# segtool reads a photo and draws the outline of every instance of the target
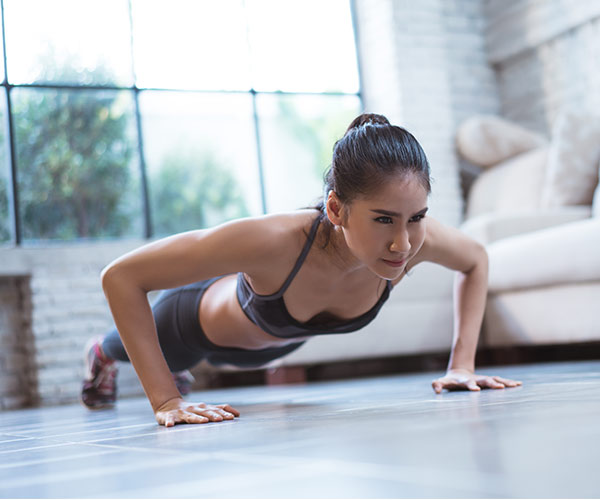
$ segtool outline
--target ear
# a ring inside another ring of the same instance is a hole
[[[326,201],[326,210],[328,218],[332,224],[337,226],[342,225],[343,221],[343,205],[336,193],[332,190],[330,190]]]

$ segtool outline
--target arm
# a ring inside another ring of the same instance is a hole
[[[252,274],[264,264],[264,259],[271,259],[277,250],[278,236],[276,226],[268,217],[231,222],[210,230],[192,231],[153,242],[121,257],[105,268],[102,273],[102,285],[118,330],[125,348],[153,409],[158,419],[158,413],[164,409],[179,405],[181,399],[160,348],[153,316],[147,297],[148,291],[176,287],[211,277],[241,271]],[[190,418],[193,421],[201,422],[204,417]]]
[[[465,270],[460,270],[456,273],[454,287],[454,329],[452,346],[448,370],[461,369],[473,372],[475,368],[475,357],[477,345],[485,308],[488,285],[488,257],[485,248],[472,240],[466,245],[469,256],[472,260],[471,267]]]
[[[488,257],[484,246],[455,229],[445,226],[434,219],[428,218],[426,238],[418,257],[418,261],[431,261],[457,271],[454,287],[454,331],[451,352],[446,376],[433,382],[433,389],[439,393],[444,389],[465,388],[471,390],[478,390],[482,387],[501,388],[508,386],[516,386],[522,383],[499,378],[475,375],[475,355],[485,309],[488,279]]]

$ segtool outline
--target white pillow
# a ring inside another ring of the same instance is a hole
[[[591,205],[594,195],[594,190],[598,183],[598,163],[600,159],[600,116],[596,116],[586,113],[572,110],[561,114],[556,120],[553,128],[546,173],[542,190],[542,207],[547,208],[572,205]]]
[[[519,154],[547,144],[547,140],[543,136],[497,116],[489,115],[478,115],[464,121],[457,130],[456,141],[457,149],[460,155],[471,163],[483,167],[490,167]]]

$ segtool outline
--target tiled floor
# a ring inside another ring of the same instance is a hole
[[[459,392],[436,394],[429,387],[434,374],[406,375],[294,386],[240,388],[193,394],[196,400],[215,403],[228,402],[242,412],[242,417],[232,422],[165,428],[156,425],[145,399],[121,400],[115,409],[91,413],[78,405],[7,412],[0,415],[0,497],[5,498],[95,498],[162,498],[378,497],[445,498],[494,497],[599,498],[600,490],[600,361],[504,367],[481,371],[521,379],[525,384],[520,388],[473,393]]]

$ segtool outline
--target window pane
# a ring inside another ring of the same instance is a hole
[[[154,233],[161,236],[187,230],[213,226],[231,219],[261,213],[261,202],[251,94],[205,94],[145,91],[139,94],[144,134],[144,146],[149,180]]]
[[[248,90],[250,86],[246,24],[242,0],[177,0],[166,3],[161,0],[133,0],[133,10],[134,56],[136,68],[137,85],[142,88],[202,89],[224,90]]]
[[[296,96],[258,95],[257,99],[268,212],[277,212],[297,209],[311,204],[323,193],[323,174],[330,164],[334,144],[344,133],[348,125],[360,112],[360,99],[354,96],[332,96],[306,95]]]
[[[55,82],[59,83],[132,85],[132,75],[129,9],[127,0],[52,0],[4,0],[7,49],[8,76],[11,83]]]
[[[253,67],[253,85],[256,90],[267,91],[313,92],[334,91],[353,93],[357,92],[359,87],[355,46],[349,0],[305,0],[301,2],[290,2],[278,0],[247,0],[249,23],[249,36]]]
[[[63,91],[16,88],[12,91],[15,126],[20,210],[23,236],[24,241],[56,239],[61,240],[105,237],[142,236],[142,213],[134,121],[133,98],[130,92],[78,90]]]
[[[11,241],[11,213],[9,204],[11,203],[9,173],[10,166],[8,162],[6,143],[8,136],[6,132],[6,118],[5,114],[6,110],[6,96],[5,89],[2,89],[0,96],[0,244],[4,244]]]

